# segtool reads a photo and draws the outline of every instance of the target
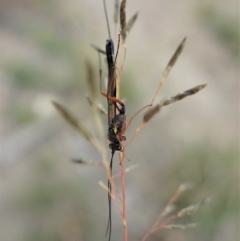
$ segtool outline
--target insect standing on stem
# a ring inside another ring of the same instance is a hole
[[[111,158],[109,166],[108,189],[108,207],[109,211],[107,228],[106,233],[108,236],[108,240],[110,241],[111,238],[112,226],[111,201],[112,197],[112,186],[111,182],[112,172],[113,158],[116,151],[123,151],[122,147],[121,142],[126,140],[126,137],[121,135],[124,131],[126,127],[126,113],[125,106],[118,98],[118,89],[117,91],[118,86],[116,70],[116,63],[118,51],[114,59],[114,45],[113,41],[111,37],[110,28],[109,24],[108,19],[106,4],[105,0],[104,1],[104,9],[107,25],[109,38],[106,42],[106,53],[108,69],[108,75],[107,94],[103,93],[100,89],[102,95],[107,98],[108,108],[108,132],[107,136],[110,142],[109,147],[112,151],[111,154]],[[101,86],[102,84],[102,80],[100,76]],[[119,41],[118,43],[118,49],[119,47]]]
[[[118,99],[118,85],[116,71],[116,63],[118,52],[118,50],[115,58],[114,57],[114,44],[111,36],[105,0],[103,1],[104,9],[107,25],[109,37],[106,42],[106,53],[108,69],[108,75],[107,94],[103,93],[100,87],[102,95],[107,98],[108,106],[108,132],[107,136],[110,142],[109,147],[112,151],[111,152],[111,158],[109,168],[108,188],[108,204],[109,212],[108,223],[106,231],[106,235],[108,235],[108,240],[110,241],[111,237],[112,222],[111,215],[111,204],[112,186],[111,182],[113,159],[114,155],[116,151],[123,151],[123,146],[122,148],[121,142],[126,140],[126,137],[121,134],[125,131],[126,125],[126,114],[125,105]],[[119,49],[120,40],[118,43],[118,49]],[[100,75],[100,80],[102,81]],[[102,87],[102,82],[100,84]]]

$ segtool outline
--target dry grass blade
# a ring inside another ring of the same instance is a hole
[[[80,124],[77,120],[68,110],[58,103],[54,101],[52,101],[53,104],[58,111],[68,123],[78,130],[79,133],[84,136],[86,140],[87,140],[92,144],[98,149],[99,149],[98,145],[93,137],[88,131],[87,129]]]
[[[95,101],[97,94],[97,90],[96,85],[94,79],[94,72],[92,64],[88,61],[86,61],[85,66],[86,66],[87,74],[87,82],[90,92],[91,99],[93,100],[93,105],[95,102]]]
[[[137,19],[138,15],[138,12],[136,13],[131,17],[126,26],[126,32],[130,32],[131,29]]]
[[[118,23],[118,19],[119,7],[119,0],[115,0],[114,11],[114,23],[117,24]]]
[[[156,91],[152,100],[151,104],[153,104],[156,97],[161,88],[165,81],[171,69],[176,62],[179,56],[182,51],[186,41],[186,37],[185,37],[180,44],[170,60],[163,73],[162,74],[159,85]]]
[[[186,97],[191,95],[195,94],[201,90],[205,87],[206,87],[206,84],[202,84],[204,85],[200,85],[190,89],[178,94],[175,96],[168,98],[166,98],[160,102],[163,103],[160,105],[165,106],[171,104],[177,101],[181,100]]]
[[[101,103],[98,103],[97,106],[97,111],[101,114],[107,115],[108,114],[106,110],[104,108]],[[93,103],[89,96],[86,96],[87,99],[90,105],[93,106]]]
[[[120,19],[121,31],[121,35],[123,42],[125,42],[126,36],[126,10],[125,12],[126,6],[126,0],[122,0],[120,8]]]
[[[92,44],[91,43],[92,48],[99,52],[100,53],[106,55],[106,52],[96,45]]]

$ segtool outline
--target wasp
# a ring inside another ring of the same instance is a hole
[[[123,151],[123,148],[121,142],[126,140],[126,138],[123,134],[126,128],[126,109],[124,103],[118,99],[118,89],[117,91],[118,86],[116,70],[116,63],[118,51],[114,58],[114,45],[113,41],[111,37],[110,29],[108,20],[106,4],[105,0],[104,1],[104,8],[105,14],[108,30],[109,38],[106,42],[106,55],[108,70],[108,74],[107,95],[101,91],[102,95],[107,98],[108,112],[108,130],[107,137],[110,142],[109,147],[112,151],[111,152],[111,158],[109,166],[110,170],[110,177],[111,179],[112,173],[113,158],[116,151]],[[112,222],[111,213],[111,194],[112,190],[111,181],[112,180],[108,179],[108,202],[109,210],[108,223],[106,233],[108,236],[108,240],[110,241],[111,237]],[[118,50],[119,46],[120,41],[118,43]]]

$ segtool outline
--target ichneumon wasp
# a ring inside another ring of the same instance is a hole
[[[126,109],[124,104],[119,98],[119,90],[118,92],[119,85],[116,62],[118,55],[119,48],[120,44],[120,35],[124,43],[127,31],[130,31],[136,19],[137,19],[138,13],[134,14],[126,25],[126,15],[125,13],[126,1],[124,0],[121,3],[120,10],[119,8],[121,30],[118,36],[118,43],[117,52],[114,58],[114,45],[113,41],[111,37],[110,29],[107,12],[106,4],[105,0],[103,0],[104,5],[104,9],[107,25],[109,38],[106,42],[106,53],[97,47],[93,46],[99,53],[105,53],[106,55],[108,70],[108,75],[107,94],[102,92],[102,82],[101,67],[100,70],[100,91],[103,96],[107,98],[108,112],[108,130],[107,137],[110,142],[109,147],[111,150],[111,158],[109,166],[108,187],[109,216],[108,220],[108,224],[106,232],[110,241],[111,236],[111,228],[112,224],[111,215],[112,184],[112,172],[113,158],[116,151],[123,152],[124,148],[122,144],[123,141],[126,141],[124,134],[128,126],[126,126]],[[128,124],[129,125],[134,117],[141,111],[144,107],[137,112],[130,120]],[[125,58],[126,51],[124,54],[124,60]],[[122,161],[121,159],[120,165]]]
[[[112,151],[111,152],[111,158],[109,168],[110,174],[108,180],[108,205],[109,211],[108,222],[106,231],[106,235],[108,235],[108,240],[110,241],[111,237],[112,223],[111,212],[112,186],[112,182],[111,178],[112,176],[112,172],[113,158],[116,151],[123,151],[123,146],[122,148],[121,142],[126,140],[126,137],[121,134],[125,131],[126,125],[126,111],[124,103],[118,99],[118,89],[117,91],[118,86],[116,70],[116,63],[119,47],[120,40],[118,43],[118,47],[116,56],[114,59],[114,45],[113,41],[111,37],[110,28],[109,24],[108,19],[106,4],[105,0],[104,1],[104,9],[107,25],[109,37],[106,42],[106,54],[108,69],[108,75],[107,94],[103,93],[101,89],[102,83],[100,75],[100,90],[102,95],[107,98],[108,106],[108,132],[107,136],[110,142],[109,147]]]

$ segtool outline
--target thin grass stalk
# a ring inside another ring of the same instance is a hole
[[[163,211],[162,211],[157,219],[157,221],[156,221],[154,226],[153,224],[153,228],[156,227],[161,220],[167,213],[166,210],[167,212],[168,207],[170,207],[173,203],[177,201],[182,193],[181,187],[180,189],[179,187],[177,191],[168,202],[166,206],[164,207]]]
[[[123,44],[124,49],[124,53],[123,62],[121,66],[121,74],[122,72],[123,68],[126,58],[127,49],[127,45],[125,44]]]
[[[115,193],[118,193],[115,186],[115,183],[112,176],[110,176],[110,172],[107,174],[109,174],[108,179],[109,179],[111,183],[112,189],[111,194],[110,192],[105,184],[102,183],[104,182],[99,182],[100,186],[105,190],[108,191],[114,205],[117,209],[118,210],[122,220],[124,233],[123,240],[126,241],[128,240],[128,231],[126,215],[126,202],[125,183],[125,172],[124,161],[123,159],[124,155],[121,151],[119,154],[119,161],[121,170],[120,172],[121,186],[122,194],[122,198],[120,195],[119,197],[121,204],[121,206],[119,206],[118,202],[117,202]],[[108,168],[110,167],[108,166],[107,166]]]
[[[168,202],[166,206],[165,206],[163,210],[159,215],[156,221],[151,228],[146,234],[142,240],[143,241],[145,241],[148,237],[151,234],[156,231],[160,229],[160,228],[159,224],[161,220],[167,213],[167,209],[175,202],[177,201],[180,196],[183,191],[183,188],[181,188],[181,185],[172,197]],[[169,222],[173,219],[171,219],[167,222]],[[177,217],[178,217],[177,213],[176,216]]]
[[[114,67],[115,65],[114,69],[115,67],[114,72],[117,76],[118,75],[119,78],[117,78],[118,84],[120,85],[122,78],[122,68],[120,72],[119,68],[117,66],[117,58],[119,54],[120,42],[120,33],[118,36],[118,45],[116,54],[114,62]],[[120,94],[118,93],[117,97],[120,98]],[[120,91],[119,89],[118,87],[118,91]]]
[[[118,22],[118,18],[119,14],[118,16],[119,12],[119,0],[115,0],[114,9],[114,22],[116,26]]]
[[[116,191],[115,184],[112,180],[112,184],[114,184],[112,187],[112,191],[110,194],[108,187],[101,181],[98,182],[98,183],[100,186],[101,187],[106,191],[108,192],[112,199],[113,203],[119,212],[119,213],[121,217],[123,216],[122,213],[122,209],[119,205],[116,199],[116,196],[114,194]]]
[[[169,216],[165,221],[157,226],[153,229],[152,228],[151,233],[153,233],[160,230],[166,226],[167,224],[173,220],[177,219],[178,218],[180,217],[176,214],[172,214],[174,215]]]
[[[100,140],[100,146],[99,151],[102,157],[103,163],[105,167],[108,166],[107,155],[106,150],[103,145],[104,141],[104,129],[103,124],[98,111],[97,102],[97,89],[96,87],[93,68],[90,62],[86,62],[87,76],[87,83],[91,94],[92,104],[92,109],[94,121],[96,125],[98,132]],[[101,59],[100,54],[98,51],[99,59],[99,63],[101,67]],[[106,169],[107,173],[108,172],[110,171]]]
[[[128,230],[127,226],[126,211],[126,202],[125,185],[125,172],[123,156],[124,156],[122,151],[121,153],[120,151],[119,155],[119,159],[121,168],[121,179],[122,195],[122,214],[123,214],[122,218],[124,233],[124,239],[122,240],[127,241],[128,239]]]
[[[100,114],[105,115],[107,115],[107,112],[104,108],[101,103],[98,103],[96,109],[97,107],[97,110]],[[93,102],[90,97],[86,95],[86,97],[90,106],[93,106]]]
[[[152,105],[147,105],[143,107],[136,112],[130,119],[126,127],[126,131],[130,125],[132,121],[140,112],[146,108],[151,106]],[[125,145],[125,149],[127,145],[130,144],[131,141],[130,141]]]

